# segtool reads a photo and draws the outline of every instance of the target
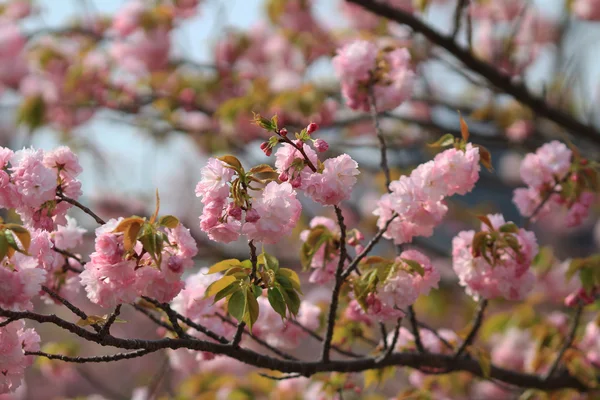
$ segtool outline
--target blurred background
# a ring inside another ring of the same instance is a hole
[[[344,205],[348,225],[361,229],[367,238],[376,231],[373,209],[384,190],[384,179],[379,167],[379,148],[369,115],[346,108],[330,61],[338,47],[359,36],[410,49],[418,79],[414,96],[397,109],[381,115],[381,125],[388,140],[390,163],[395,178],[434,156],[434,150],[423,145],[448,132],[460,136],[459,112],[468,120],[473,142],[483,145],[492,152],[494,172],[484,171],[475,191],[466,196],[451,198],[446,221],[431,238],[420,238],[412,244],[432,255],[445,280],[440,290],[415,306],[426,323],[462,330],[475,305],[458,286],[450,263],[451,239],[459,231],[479,226],[474,215],[499,212],[517,223],[523,222],[512,201],[513,189],[523,185],[518,171],[523,156],[551,139],[563,140],[567,135],[460,65],[452,56],[405,28],[343,5],[342,0],[219,0],[146,2],[118,0],[8,0],[0,3],[0,145],[17,150],[29,146],[46,149],[67,144],[77,153],[84,169],[82,201],[105,219],[133,215],[148,216],[154,209],[154,190],[159,189],[162,213],[176,215],[193,233],[199,244],[198,269],[225,258],[248,256],[245,242],[224,246],[210,241],[199,229],[198,220],[202,208],[193,191],[208,157],[233,152],[247,165],[272,162],[258,147],[269,136],[251,123],[253,111],[268,117],[277,113],[289,131],[299,130],[312,121],[322,126],[319,134],[331,144],[328,156],[346,152],[359,162],[362,174],[352,199]],[[456,40],[519,81],[549,102],[593,126],[600,124],[597,108],[600,70],[597,65],[600,23],[575,7],[578,2],[556,0],[522,1],[499,1],[498,11],[513,14],[481,17],[473,5],[470,35],[465,18]],[[48,363],[30,372],[25,399],[70,398],[98,394],[107,398],[131,398],[134,388],[150,387],[151,397],[174,391],[178,380],[164,353],[108,365],[82,365],[66,372],[56,363]],[[553,247],[557,262],[594,253],[600,242],[597,201],[587,220],[576,228],[567,228],[560,213],[548,215],[533,226],[541,245]],[[270,250],[289,268],[300,270],[298,235],[315,215],[333,216],[331,212],[302,197],[305,214],[294,235]],[[455,21],[456,1],[429,0],[412,10],[442,33],[451,34]],[[120,32],[136,5],[151,10],[148,30],[165,29],[164,36],[149,38],[127,37]],[[156,325],[127,311],[122,319],[136,322],[116,325],[116,335],[156,337]],[[76,209],[71,213],[88,232],[80,253],[89,254],[93,249],[95,222]],[[599,140],[587,140],[574,135],[570,138],[590,160],[597,160]],[[49,327],[40,327],[43,340],[66,343],[61,333]],[[320,288],[307,282],[305,293],[319,301],[326,298]],[[17,3],[29,3],[31,12],[22,17],[8,12]],[[563,300],[540,288],[541,298],[559,305]],[[375,252],[393,256],[392,244],[380,243]],[[90,313],[102,313],[85,302],[85,293],[80,293],[82,308]],[[380,393],[392,393],[405,382],[391,382]],[[305,343],[299,351],[313,351],[317,343]],[[175,3],[178,15],[164,11]]]

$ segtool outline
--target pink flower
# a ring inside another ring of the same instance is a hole
[[[411,96],[414,79],[414,74],[410,66],[410,55],[407,49],[401,48],[386,52],[380,52],[375,44],[361,40],[350,43],[338,50],[338,54],[333,58],[332,62],[337,75],[341,82],[343,95],[349,107],[353,109],[367,111],[371,108],[368,94],[371,86],[377,103],[377,110],[384,111],[394,109]]]
[[[358,165],[348,154],[343,154],[337,157],[325,160],[324,165],[324,169],[321,174],[317,173],[311,174],[307,179],[303,181],[303,187],[308,195],[315,201],[325,205],[336,205],[349,198],[353,187],[357,180],[355,176],[359,174]]]
[[[222,161],[211,157],[201,171],[202,177],[196,188],[195,192],[197,197],[202,197],[202,202],[206,204],[213,200],[220,199],[226,199],[229,195],[230,189],[229,182],[234,175],[234,171],[226,166]]]
[[[595,21],[600,20],[600,1],[596,0],[575,0],[571,5],[573,13],[578,18],[586,20]]]
[[[428,295],[432,288],[438,288],[438,284],[440,279],[440,274],[438,270],[434,268],[430,259],[422,253],[416,250],[406,250],[400,254],[400,255],[396,260],[398,261],[404,259],[415,261],[423,267],[424,271],[423,275],[417,274],[413,274],[413,284],[420,295]]]
[[[23,54],[27,39],[16,24],[4,21],[0,23],[0,59],[12,61],[8,63],[3,63],[0,67],[0,83],[15,89],[19,87],[19,83],[27,74],[27,65]]]
[[[168,66],[170,47],[170,33],[166,30],[161,28],[150,31],[137,31],[126,39],[114,43],[111,48],[110,52],[114,60],[120,64],[124,69],[134,73],[142,74],[161,70]]]
[[[463,195],[472,190],[479,177],[480,167],[479,162],[480,160],[479,149],[468,142],[465,150],[449,149],[438,154],[434,160],[435,167],[434,178],[443,182],[446,187],[444,195],[449,196],[456,194]]]
[[[504,247],[502,251],[496,254],[496,264],[492,265],[481,255],[474,256],[473,252],[472,243],[475,233],[474,231],[462,231],[453,240],[453,268],[459,278],[460,285],[465,286],[467,293],[475,298],[482,297],[488,299],[499,297],[503,297],[510,300],[521,300],[532,290],[535,278],[530,269],[530,265],[538,250],[537,242],[534,233],[519,228],[517,233],[507,234],[514,238],[519,247],[518,252],[510,247]],[[505,223],[504,219],[500,214],[488,216],[496,230]],[[488,230],[482,224],[482,230]]]
[[[37,208],[46,202],[54,199],[57,182],[57,173],[43,165],[44,154],[42,150],[24,149],[16,152],[11,160],[13,166],[11,169],[12,174],[11,176],[20,195],[22,204],[30,207]]]
[[[260,219],[254,223],[250,223],[246,222],[243,227],[243,233],[247,235],[249,239],[269,244],[273,244],[281,240],[282,236],[289,234],[296,224],[300,216],[301,210],[301,204],[296,198],[296,193],[290,184],[286,182],[279,184],[275,182],[271,182],[263,189],[261,197],[256,198],[253,203],[253,208],[260,214]]]
[[[122,37],[128,36],[138,29],[140,25],[142,15],[146,9],[142,1],[134,0],[126,3],[115,15],[112,22],[112,29],[116,31]]]
[[[542,145],[535,153],[531,153],[526,156],[521,165],[521,177],[526,184],[534,188],[539,188],[545,185],[553,185],[556,179],[560,180],[564,178],[568,172],[571,164],[572,151],[561,142],[555,141]]]
[[[38,263],[36,259],[16,252],[11,258],[5,257],[0,264],[0,306],[3,308],[16,311],[27,310],[32,308],[31,300],[38,295],[41,290],[41,285],[45,281],[46,271],[38,267]]]
[[[82,172],[82,168],[76,155],[66,146],[61,146],[52,151],[45,153],[43,162],[46,167],[57,170],[61,177],[66,178],[66,177],[73,178],[77,176]]]
[[[59,225],[53,233],[52,231],[52,237],[57,248],[65,250],[73,249],[82,244],[83,240],[83,236],[87,231],[77,225],[77,221],[73,218],[66,216],[67,224],[63,226],[64,225]]]
[[[315,149],[319,152],[325,152],[329,149],[329,145],[325,140],[321,139],[317,139],[314,143]]]
[[[167,229],[168,237],[170,243],[175,246],[176,250],[174,254],[180,255],[186,258],[193,258],[197,253],[197,245],[189,230],[184,225],[180,223],[175,228],[171,229]]]
[[[25,351],[39,351],[40,347],[39,345],[40,339],[39,335],[32,329],[25,329],[25,325],[23,321],[16,321],[0,328],[0,372],[0,394],[13,392],[22,385],[25,372],[25,369],[33,364],[33,356],[25,356]],[[4,318],[0,318],[0,322],[5,322]]]
[[[494,343],[491,354],[492,361],[496,364],[502,367],[514,370],[524,370],[527,359],[527,355],[530,351],[534,350],[535,342],[529,331],[519,329],[511,326],[507,331],[497,336],[492,339]]]

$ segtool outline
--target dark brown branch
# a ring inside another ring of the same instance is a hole
[[[385,361],[393,353],[397,343],[399,337],[400,329],[402,321],[402,318],[398,318],[394,331],[394,334],[392,338],[392,341],[388,346],[387,341],[387,335],[383,338],[385,352],[383,356],[380,358],[380,361]]]
[[[425,353],[426,351],[422,343],[420,332],[418,326],[418,322],[416,318],[416,314],[412,305],[408,307],[409,323],[410,321],[411,330],[413,334],[415,342],[415,346],[420,353]]]
[[[570,131],[574,135],[588,139],[596,143],[600,143],[600,132],[594,127],[584,124],[565,112],[550,105],[543,99],[532,94],[523,83],[513,82],[512,78],[500,71],[494,66],[476,57],[467,49],[462,48],[453,38],[441,34],[413,15],[394,8],[382,2],[371,0],[345,0],[367,9],[375,14],[408,26],[416,32],[420,33],[433,43],[445,49],[461,62],[469,69],[477,73],[495,86],[530,108],[537,115],[548,119]]]
[[[106,222],[92,211],[92,210],[78,202],[78,201],[68,197],[63,194],[59,192],[57,192],[57,197],[61,200],[59,201],[64,201],[73,205],[80,209],[85,213],[92,217],[99,225],[104,225]]]
[[[328,313],[326,331],[322,348],[321,360],[325,362],[329,361],[331,343],[333,336],[339,299],[340,291],[345,279],[343,276],[344,266],[347,254],[346,243],[346,232],[347,230],[342,212],[339,206],[334,206],[334,207],[340,231],[340,254],[338,263],[335,274],[335,283],[332,293],[329,311]]]
[[[243,333],[247,335],[257,343],[275,354],[285,359],[292,360],[298,360],[297,358],[280,350],[273,346],[272,346],[265,341],[252,334],[249,330],[245,329]],[[218,313],[215,314],[224,322],[230,325],[234,326],[238,325],[235,322],[225,316]]]
[[[485,310],[488,304],[488,300],[483,298],[480,302],[476,312],[475,317],[472,328],[467,336],[464,341],[456,352],[454,356],[457,360],[467,348],[467,347],[471,345],[475,339],[479,329],[482,323]]]
[[[383,235],[387,230],[389,226],[398,215],[394,214],[389,220],[387,220],[383,228],[380,229],[364,248],[354,259],[348,266],[342,274],[342,279],[346,279],[358,266],[358,265],[368,254],[372,249],[379,241]]]
[[[576,333],[581,317],[583,309],[583,306],[580,304],[576,307],[571,326],[569,333],[550,368],[543,379],[549,380],[556,371],[565,353],[571,346],[575,338]]]
[[[84,261],[78,256],[66,250],[57,248],[53,244],[52,249],[52,250],[64,256],[64,257],[73,259],[83,266],[86,262]],[[80,272],[82,271],[77,271]]]
[[[464,9],[466,8],[469,2],[469,0],[459,0],[456,6],[454,16],[454,25],[451,37],[455,40],[461,28],[461,21]]]
[[[317,341],[322,342],[324,341],[323,337],[317,333],[301,324],[295,320],[290,319],[289,322],[297,326]],[[364,356],[348,350],[345,350],[337,346],[332,344],[331,349],[342,355],[354,358],[361,358]]]
[[[57,354],[51,354],[39,351],[33,352],[26,351],[25,355],[39,356],[54,360],[59,360],[72,363],[98,363],[111,362],[141,357],[154,352],[154,350],[138,350],[138,351],[127,353],[121,353],[110,355],[87,357],[74,357]]]
[[[83,320],[87,320],[88,317],[87,314],[51,289],[45,286],[42,286],[42,290],[55,300],[61,303],[65,306],[74,314]],[[101,330],[100,326],[97,324],[90,325],[98,332]]]
[[[156,340],[128,339],[117,338],[109,335],[101,339],[98,334],[85,330],[54,315],[42,315],[31,312],[17,312],[0,309],[0,316],[17,319],[28,319],[42,323],[54,324],[87,340],[106,346],[112,346],[122,349],[156,351],[162,349],[185,349],[210,352],[214,354],[228,356],[252,366],[274,370],[284,373],[296,373],[306,377],[323,372],[341,372],[345,373],[365,371],[371,369],[392,366],[401,366],[413,368],[429,368],[444,369],[449,372],[464,371],[482,377],[484,373],[477,361],[469,358],[456,359],[451,355],[426,353],[422,354],[411,352],[393,353],[386,360],[378,362],[375,358],[367,357],[347,360],[317,361],[305,361],[283,360],[260,354],[250,350],[219,343],[179,338],[175,339],[167,338]],[[575,378],[564,372],[556,375],[548,381],[539,376],[491,366],[490,377],[515,386],[547,390],[555,390],[569,388],[584,391],[590,390]]]
[[[120,304],[118,305],[117,305],[115,309],[108,319],[99,332],[99,336],[103,337],[110,333],[110,329],[120,314],[122,305]]]

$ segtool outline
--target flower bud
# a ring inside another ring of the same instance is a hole
[[[301,186],[302,182],[301,176],[299,175],[298,175],[292,179],[290,183],[293,188],[298,188]]]
[[[318,139],[314,142],[314,146],[317,151],[322,153],[323,152],[327,151],[329,147],[328,143],[324,140],[322,139]]]
[[[286,128],[282,128],[281,130],[280,128],[279,134],[284,137],[286,137],[288,133],[287,129]]]
[[[318,125],[315,123],[310,123],[307,127],[307,132],[309,135],[316,131],[318,129]]]
[[[232,202],[233,203],[229,203],[227,210],[227,214],[236,220],[240,221],[242,216],[242,210],[241,208],[237,206]]]
[[[282,172],[279,176],[279,180],[282,182],[286,182],[289,178],[289,176],[287,172]]]
[[[272,153],[272,148],[270,147],[268,142],[262,142],[260,146],[261,150],[265,153],[266,156],[270,156]]]
[[[252,208],[246,211],[246,216],[245,218],[246,222],[251,223],[257,222],[260,218],[260,216],[256,210]]]

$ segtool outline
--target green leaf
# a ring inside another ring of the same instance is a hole
[[[435,148],[442,147],[447,147],[453,144],[455,139],[453,135],[449,133],[444,135],[435,142],[427,145],[429,147]]]
[[[243,260],[240,265],[243,268],[248,269],[252,269],[252,262],[249,260]]]
[[[302,294],[301,285],[299,277],[296,272],[290,269],[286,268],[281,268],[278,272],[278,277],[277,279],[282,276],[286,277],[290,282],[292,287],[293,288],[298,292]]]
[[[11,231],[19,240],[25,253],[29,250],[29,248],[31,241],[31,237],[30,233],[27,229],[20,225],[14,224],[6,224],[5,227]]]
[[[518,233],[519,231],[519,227],[515,224],[512,222],[508,222],[500,227],[499,230],[500,232],[507,233]]]
[[[131,224],[138,224],[142,225],[145,223],[145,219],[140,217],[134,216],[130,217],[129,217],[122,220],[113,231],[113,233],[118,233],[125,232]]]
[[[276,311],[284,320],[286,317],[286,304],[283,296],[280,290],[276,287],[268,290],[268,298],[269,302],[275,312]]]
[[[211,266],[206,274],[208,275],[224,271],[237,266],[241,266],[242,264],[239,260],[235,259],[228,259],[219,262]]]
[[[7,255],[9,246],[8,243],[6,236],[5,236],[4,232],[0,232],[0,261],[2,261],[5,257]]]
[[[166,215],[166,216],[161,217],[158,222],[159,222],[159,225],[168,228],[172,229],[176,228],[179,224],[180,222],[178,218],[174,216],[170,215]]]
[[[258,260],[259,263],[264,264],[267,269],[276,272],[279,270],[279,263],[277,259],[273,256],[265,252],[263,252],[263,253],[259,255]]]
[[[206,290],[205,294],[205,298],[211,297],[215,295],[228,286],[232,283],[238,280],[233,276],[225,276],[220,279],[210,284]]]
[[[410,268],[412,271],[417,273],[421,276],[424,276],[425,272],[423,266],[419,263],[413,260],[402,258],[402,261],[406,263]]]
[[[260,286],[254,285],[253,286],[253,292],[255,297],[257,298],[261,296],[263,291],[263,290]]]
[[[258,318],[259,314],[259,305],[255,296],[254,295],[253,291],[248,290],[246,293],[246,308],[243,321],[244,320],[249,327],[250,331],[251,331],[254,324]]]
[[[156,234],[152,233],[142,235],[139,239],[143,246],[144,250],[152,256],[155,261],[157,256],[160,252],[158,248],[157,239]]]
[[[298,313],[300,305],[301,302],[299,297],[295,291],[293,290],[284,290],[280,292],[283,296],[286,304],[292,315],[296,316]]]
[[[582,268],[579,272],[579,276],[584,290],[588,293],[593,289],[594,285],[594,274],[592,269],[590,268]]]
[[[13,235],[12,231],[6,230],[4,232],[8,245],[7,254],[10,257],[17,251],[21,252],[21,250],[18,245],[18,244]]]
[[[245,291],[240,290],[233,293],[229,299],[227,307],[228,307],[228,313],[238,320],[238,321],[242,321],[246,312],[246,302],[247,297]]]
[[[215,295],[214,299],[213,304],[226,297],[241,289],[241,288],[238,281],[236,280],[228,285],[228,286],[221,290]]]

